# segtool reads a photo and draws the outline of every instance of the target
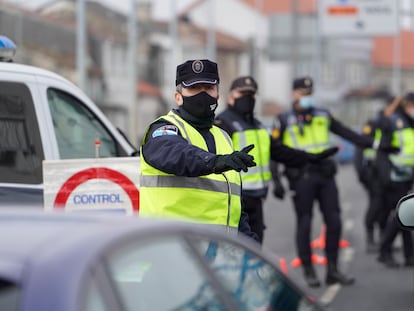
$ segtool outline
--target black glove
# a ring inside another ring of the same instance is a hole
[[[281,200],[283,200],[285,195],[285,190],[283,186],[283,185],[279,179],[279,178],[273,180],[274,182],[274,184],[273,193],[275,197]]]
[[[308,161],[311,163],[316,163],[333,155],[337,153],[339,149],[338,147],[332,147],[328,149],[327,149],[320,153],[312,154],[313,153],[308,153]]]
[[[395,154],[400,152],[400,148],[391,146],[379,146],[378,150],[382,152],[387,153]]]
[[[254,157],[247,153],[254,148],[254,144],[247,146],[240,151],[236,151],[228,155],[217,155],[215,161],[213,168],[214,173],[221,173],[230,170],[235,170],[239,172],[242,170],[247,173],[248,167],[256,166],[256,163],[254,161]]]

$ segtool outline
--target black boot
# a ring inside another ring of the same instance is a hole
[[[372,231],[368,231],[367,234],[366,249],[367,253],[376,253],[378,250],[378,246],[375,242],[374,239],[374,235]]]
[[[400,263],[393,258],[395,257],[391,254],[393,253],[385,252],[381,252],[377,259],[377,260],[385,265],[386,267],[391,268],[398,268],[400,267]]]
[[[304,274],[305,280],[308,286],[311,287],[318,287],[321,285],[319,280],[318,279],[315,271],[313,266],[311,264],[309,265],[304,265]]]
[[[354,279],[353,277],[350,277],[342,273],[338,270],[337,265],[336,263],[328,262],[328,268],[326,278],[326,284],[329,285],[339,283],[343,285],[349,285],[353,284],[355,280]]]

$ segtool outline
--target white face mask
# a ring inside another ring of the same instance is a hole
[[[308,109],[313,107],[314,105],[314,99],[313,97],[309,95],[310,96],[302,96],[299,100],[299,106],[304,109]]]

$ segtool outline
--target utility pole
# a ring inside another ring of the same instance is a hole
[[[260,34],[262,33],[262,15],[264,4],[264,0],[256,0],[255,4],[256,6],[257,15],[255,23],[256,23],[255,28],[256,26],[256,35],[253,42],[253,49],[252,72],[251,74],[259,81],[260,74],[260,63],[261,57],[260,53],[261,51],[260,49],[262,42]],[[259,82],[259,86],[261,83]]]
[[[398,23],[397,31],[393,39],[393,59],[392,82],[392,89],[395,96],[401,96],[401,25],[399,24]],[[400,9],[401,11],[400,1],[397,0],[397,23],[399,22],[401,15]]]
[[[318,87],[320,90],[321,84],[320,69],[322,65],[321,63],[322,57],[321,58],[322,50],[322,36],[320,30],[320,11],[319,0],[316,0],[315,9],[315,16],[314,39],[314,46],[313,67],[314,92],[316,98],[319,96]]]
[[[85,14],[85,0],[77,0],[77,44],[76,59],[77,71],[78,85],[82,90],[86,91],[86,68],[85,64],[86,52],[85,54],[86,46],[86,37]]]
[[[215,12],[216,4],[216,0],[210,0],[209,3],[210,5],[206,7],[208,7],[210,11],[209,12],[210,27],[208,28],[207,41],[207,54],[209,59],[213,61],[216,61],[216,33],[215,35],[216,29]]]
[[[292,6],[292,28],[291,49],[291,54],[290,58],[291,72],[292,77],[295,77],[297,74],[297,70],[299,43],[299,23],[298,19],[300,18],[300,14],[298,14],[298,0],[291,0]]]
[[[179,43],[176,47],[176,43],[178,42],[177,26],[178,28],[177,15],[177,9],[176,0],[170,0],[170,4],[171,18],[169,25],[170,47],[170,60],[169,62],[170,64],[167,69],[168,79],[167,81],[171,81],[171,77],[175,77],[175,71],[177,63],[177,46],[179,46]]]
[[[129,82],[129,100],[130,104],[129,115],[129,136],[131,139],[133,144],[138,144],[138,134],[139,126],[137,110],[137,95],[136,97],[137,89],[137,65],[136,61],[137,45],[137,9],[136,0],[130,0],[130,9],[128,21],[128,45],[129,51],[128,56]]]

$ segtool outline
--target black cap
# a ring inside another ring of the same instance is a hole
[[[405,101],[414,102],[414,92],[408,92],[404,97],[404,99]]]
[[[256,93],[258,88],[257,82],[255,81],[253,77],[249,76],[243,76],[234,80],[231,85],[230,90],[235,90],[243,92],[244,91],[250,91]]]
[[[188,87],[198,83],[217,84],[219,83],[219,77],[217,65],[216,63],[206,59],[200,60],[189,60],[184,63],[177,66],[176,75],[176,86],[181,84],[185,87]]]
[[[308,77],[302,77],[294,79],[293,84],[292,86],[293,90],[302,89],[312,91],[313,86],[313,82],[312,78]]]

